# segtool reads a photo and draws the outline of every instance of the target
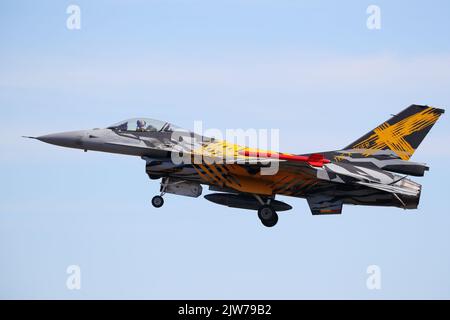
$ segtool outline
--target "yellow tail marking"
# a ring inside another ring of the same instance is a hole
[[[371,136],[365,140],[354,146],[354,149],[370,149],[362,155],[368,156],[379,150],[386,148],[386,147],[393,151],[403,160],[408,160],[416,150],[404,139],[413,133],[424,129],[434,124],[438,119],[440,115],[437,113],[433,112],[433,108],[429,107],[428,108],[418,113],[412,115],[392,125],[390,125],[386,122],[376,128]]]

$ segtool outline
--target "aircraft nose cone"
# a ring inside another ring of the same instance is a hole
[[[76,148],[81,148],[83,144],[82,141],[83,136],[83,132],[79,131],[74,131],[76,132],[67,132],[50,134],[42,136],[35,138],[43,142],[51,144],[65,147]]]

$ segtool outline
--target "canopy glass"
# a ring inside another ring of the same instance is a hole
[[[112,125],[107,128],[117,131],[123,131],[144,132],[171,132],[179,128],[167,122],[148,118],[134,118],[132,119],[126,120]]]

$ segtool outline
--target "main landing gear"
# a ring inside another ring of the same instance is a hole
[[[166,189],[169,183],[169,178],[163,178],[161,182],[160,195],[157,195],[153,197],[151,201],[152,205],[156,208],[159,208],[163,206],[164,205],[164,201],[163,197],[166,191]]]
[[[267,200],[267,203],[263,203],[265,202],[259,196],[255,195],[257,199],[261,204],[261,205],[258,209],[258,217],[261,221],[264,226],[268,227],[272,227],[276,225],[278,221],[278,215],[274,209],[270,204],[270,199]]]
[[[274,209],[269,205],[262,205],[258,210],[258,216],[264,226],[268,227],[272,227],[276,225],[278,221],[278,215]]]

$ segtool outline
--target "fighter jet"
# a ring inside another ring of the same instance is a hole
[[[190,197],[200,197],[204,185],[214,192],[204,196],[209,201],[230,207],[255,210],[264,227],[272,227],[278,223],[278,212],[293,209],[289,204],[275,199],[276,195],[305,198],[313,215],[341,214],[343,205],[389,206],[415,210],[418,206],[421,192],[421,185],[407,176],[421,176],[430,169],[426,164],[409,161],[413,154],[439,117],[444,113],[443,109],[419,105],[411,105],[352,143],[341,149],[300,155],[258,150],[197,134],[180,128],[168,122],[144,118],[126,120],[105,128],[52,134],[32,138],[55,145],[72,148],[121,154],[141,157],[146,163],[146,172],[150,179],[160,180],[160,193],[152,198],[152,205],[158,209],[164,205],[163,197],[166,193]],[[264,174],[262,170],[277,164],[277,170],[271,174]]]

